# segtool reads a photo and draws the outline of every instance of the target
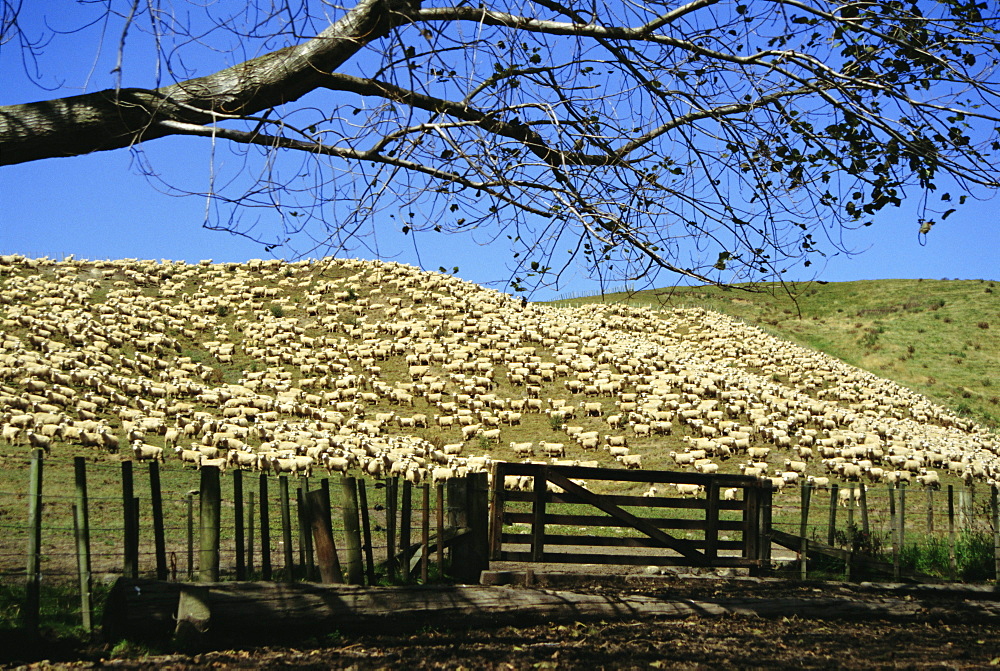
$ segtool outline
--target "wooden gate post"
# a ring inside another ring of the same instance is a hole
[[[544,557],[545,513],[547,493],[547,468],[543,466],[534,477],[533,486],[532,523],[531,558],[535,562],[542,562]]]
[[[499,560],[502,549],[503,515],[505,500],[504,496],[505,490],[503,483],[506,476],[505,467],[506,462],[493,462],[493,471],[492,480],[494,484],[493,493],[490,503],[489,518],[490,533],[489,550],[491,560]]]
[[[157,580],[167,580],[168,574],[166,556],[163,511],[159,467],[159,463],[154,460],[149,463],[150,495],[153,523],[154,545]]]
[[[219,578],[220,557],[221,495],[219,467],[211,466],[203,466],[200,471],[201,475],[200,484],[200,528],[199,577],[202,582],[217,582]]]
[[[478,585],[482,571],[489,569],[489,529],[488,482],[486,473],[472,473],[463,478],[453,478],[447,481],[450,517],[448,527],[454,530],[465,529],[466,533],[455,539],[452,545],[452,556],[451,569],[453,578],[460,583]]]

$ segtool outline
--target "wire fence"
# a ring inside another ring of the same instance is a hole
[[[329,502],[329,521],[337,554],[343,555],[356,528],[364,564],[363,572],[365,584],[414,582],[442,577],[444,554],[427,541],[442,537],[442,523],[453,515],[444,486],[413,486],[407,481],[353,478],[353,492],[345,488],[343,476],[289,477],[285,488],[278,477],[247,472],[221,477],[221,512],[218,525],[218,580],[319,580],[320,574],[313,552],[313,537],[304,505],[306,493],[320,491]],[[89,576],[98,599],[120,576],[172,580],[203,579],[200,490],[192,487],[191,476],[163,478],[156,497],[160,469],[151,464],[148,470],[137,467],[129,485],[119,464],[86,464],[86,500]],[[81,601],[65,597],[79,587],[82,562],[81,531],[77,511],[83,500],[63,468],[46,467],[35,510],[31,488],[0,490],[0,620],[18,621],[27,586],[37,581],[40,613],[69,622],[83,620]],[[135,501],[135,539],[130,540],[126,499]],[[157,549],[157,524],[162,528],[162,550]],[[40,529],[35,553],[32,549],[33,535]],[[115,496],[108,491],[117,484],[119,491]]]

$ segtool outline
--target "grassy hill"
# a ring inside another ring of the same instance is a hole
[[[655,299],[728,311],[746,323],[698,308],[653,310],[622,305],[532,306],[452,277],[392,263],[350,261],[226,264],[137,261],[57,262],[0,256],[0,422],[7,430],[31,413],[58,425],[52,446],[53,469],[77,455],[112,462],[129,457],[127,431],[149,420],[143,441],[165,446],[168,431],[177,430],[183,448],[232,439],[246,451],[266,451],[280,444],[361,453],[360,468],[371,455],[384,454],[427,477],[431,453],[460,442],[462,460],[487,453],[494,459],[519,460],[511,442],[533,442],[532,458],[545,459],[539,441],[565,443],[567,459],[620,467],[607,449],[586,449],[573,438],[579,431],[623,437],[647,469],[678,469],[673,454],[714,428],[717,435],[757,422],[751,443],[774,448],[771,461],[778,471],[803,431],[845,444],[870,438],[888,460],[890,452],[926,454],[952,483],[971,463],[992,465],[994,438],[971,420],[995,420],[998,311],[990,282],[859,283],[802,287],[795,305],[785,298],[702,289],[626,297],[632,302]],[[6,492],[22,489],[27,462],[24,431],[11,440],[0,439],[0,486]],[[766,334],[750,322],[945,400],[954,400],[951,412],[906,389]],[[166,477],[194,481],[196,476],[168,452]],[[719,472],[738,472],[747,455],[719,458]],[[112,448],[90,445],[85,437],[101,430],[114,438]],[[463,433],[463,422],[500,434]],[[660,433],[648,429],[657,414],[667,417]],[[826,473],[818,458],[809,463],[807,474]],[[687,410],[709,420],[681,418]],[[585,412],[584,403],[600,404],[596,412]],[[779,446],[781,431],[794,439]]]
[[[924,280],[920,279],[766,285],[754,292],[706,287],[681,287],[640,292],[606,294],[604,301],[656,306],[702,306],[759,326],[776,336],[825,353],[900,384],[993,429],[1000,427],[1000,287],[995,280]],[[600,296],[559,302],[555,304],[580,304],[603,301]]]

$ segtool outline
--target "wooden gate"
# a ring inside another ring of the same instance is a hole
[[[769,562],[769,537],[771,496],[770,484],[748,476],[651,471],[497,462],[494,466],[494,484],[490,515],[490,560],[503,561],[674,566],[762,568]],[[597,493],[603,489],[620,491],[635,483],[658,488],[655,493],[627,495]],[[698,486],[699,490],[683,498],[672,485]]]

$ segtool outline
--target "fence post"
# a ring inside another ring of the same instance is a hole
[[[242,472],[238,467],[232,471],[234,515],[235,555],[235,574],[236,580],[241,581],[246,579],[245,558],[245,541]]]
[[[159,468],[159,463],[154,460],[149,463],[150,495],[153,523],[154,545],[157,580],[166,580],[168,576],[166,556],[162,499]]]
[[[304,515],[311,530],[320,577],[321,583],[344,583],[332,531],[328,490],[318,489],[303,494],[302,498],[304,505]]]
[[[449,528],[454,530],[465,529],[467,533],[453,540],[451,570],[453,578],[460,583],[471,584],[478,584],[481,572],[488,568],[489,561],[488,512],[488,497],[487,478],[485,473],[474,473],[461,478],[450,478],[447,483],[449,507]]]
[[[374,560],[369,510],[367,502],[367,491],[365,479],[356,480],[359,500],[359,506],[361,515],[363,540],[365,555],[365,566],[368,584],[372,585],[375,583]]]
[[[490,504],[489,520],[490,528],[490,560],[499,560],[501,555],[502,547],[503,515],[505,504],[505,490],[503,484],[506,476],[505,467],[505,462],[493,462],[493,471],[492,480],[495,484]]]
[[[296,489],[297,515],[299,534],[299,555],[302,579],[313,582],[316,578],[316,568],[314,562],[314,552],[312,522],[310,516],[309,505],[306,499],[308,495],[308,489],[301,487]],[[308,483],[305,483],[306,488]]]
[[[867,500],[867,487],[863,482],[860,486],[860,497],[862,520],[862,531],[865,537],[868,538],[870,532],[869,521],[869,514]]]
[[[761,575],[765,576],[770,573],[772,545],[772,538],[771,534],[773,509],[773,489],[772,482],[766,478],[762,483],[761,519],[759,546],[761,565]]]
[[[808,528],[808,519],[811,491],[811,487],[807,482],[803,482],[801,486],[801,508],[800,531],[800,580],[807,580],[808,546],[808,540],[807,536]]]
[[[386,567],[387,577],[390,582],[395,582],[397,576],[395,551],[396,547],[397,495],[398,480],[394,477],[387,477],[384,482],[385,499],[386,539]]]
[[[890,512],[890,537],[892,541],[893,571],[894,579],[897,583],[900,579],[900,555],[898,525],[896,507],[896,488],[891,486],[888,488]]]
[[[998,486],[995,484],[991,486],[991,503],[992,521],[994,533],[994,549],[995,571],[995,583],[1000,587],[1000,502],[998,502]]]
[[[443,482],[436,485],[437,502],[436,500],[437,544],[437,559],[439,580],[445,576],[444,564],[444,491],[445,491]]]
[[[200,470],[200,515],[199,576],[201,582],[215,582],[219,580],[219,571],[220,561],[219,552],[221,517],[221,493],[219,471],[218,467],[212,466],[203,466]]]
[[[905,482],[899,482],[899,544],[901,554],[904,550],[905,546],[905,518],[906,486]]]
[[[948,517],[949,539],[949,564],[950,580],[955,581],[957,572],[956,552],[955,515],[953,484],[948,484]]]
[[[247,524],[246,570],[247,577],[253,576],[254,566],[255,530],[255,499],[254,492],[250,491],[248,495]]]
[[[192,490],[187,492],[185,496],[186,500],[187,528],[187,577],[188,581],[193,580],[194,572],[194,533],[193,510],[193,496],[196,492]]]
[[[412,484],[409,480],[403,479],[400,505],[399,544],[399,552],[402,563],[401,575],[405,583],[409,581],[409,559],[411,555],[412,497]]]
[[[93,621],[91,559],[89,521],[89,508],[86,477],[86,458],[78,455],[74,460],[76,499],[74,507],[74,528],[76,539],[78,571],[80,588],[82,623],[83,629],[90,633]]]
[[[362,552],[361,532],[359,522],[357,494],[357,483],[356,478],[342,475],[341,480],[343,506],[342,511],[344,531],[346,538],[346,578],[348,583],[354,585],[362,585],[364,581],[364,570]]]
[[[928,487],[927,492],[927,529],[929,534],[933,534],[934,530],[933,497],[934,493],[934,489]]]
[[[124,523],[123,534],[123,575],[127,578],[138,579],[138,539],[136,533],[138,527],[134,518],[136,509],[134,499],[133,462],[129,460],[121,462],[122,480],[123,518]]]
[[[831,495],[830,499],[827,540],[829,546],[834,546],[835,540],[837,508],[839,489],[838,484],[834,483],[830,489]],[[848,502],[849,508],[853,506],[853,500],[849,495]],[[853,494],[852,490],[848,489],[848,494]]]
[[[258,493],[259,507],[261,554],[261,580],[266,581],[272,580],[272,567],[269,500],[268,489],[268,480],[266,472],[259,475],[259,488]]]
[[[430,485],[426,483],[422,485],[422,511],[421,540],[423,547],[420,564],[421,574],[421,583],[427,584],[429,577],[429,554],[430,550],[429,546],[430,532]]]
[[[42,497],[43,453],[41,449],[35,449],[31,454],[29,479],[28,550],[26,596],[24,615],[24,624],[29,634],[33,636],[38,633],[40,604],[40,562],[42,519]]]
[[[289,497],[289,484],[287,475],[279,475],[279,493],[282,527],[282,531],[285,577],[286,582],[295,582],[294,569],[294,557],[292,541],[291,515]]]

